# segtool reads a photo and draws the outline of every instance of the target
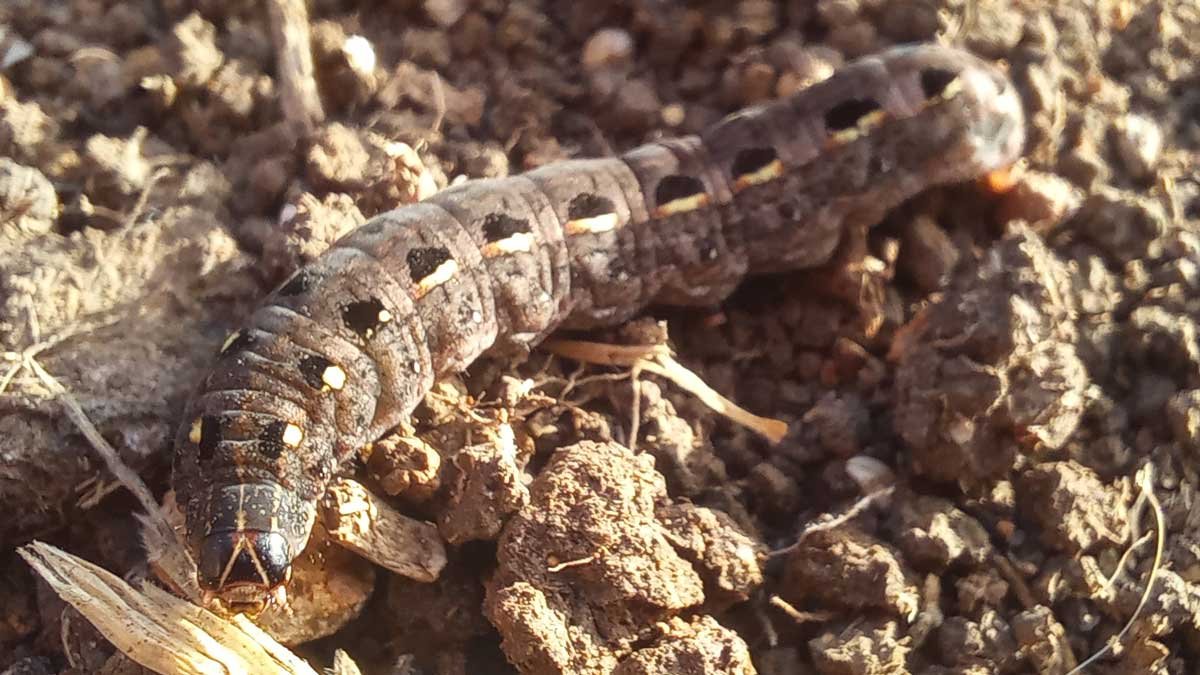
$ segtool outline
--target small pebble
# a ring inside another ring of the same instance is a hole
[[[1200,453],[1200,390],[1194,389],[1176,393],[1168,403],[1166,407],[1166,415],[1168,423],[1175,438],[1180,444]]]
[[[765,505],[779,513],[791,513],[796,508],[802,497],[799,487],[795,479],[787,475],[778,467],[767,462],[761,462],[752,468],[747,478],[753,494],[759,499],[762,499]]]
[[[889,37],[901,42],[914,42],[934,40],[938,31],[942,26],[939,8],[936,3],[913,2],[909,0],[890,0],[883,8],[879,25],[882,32]]]
[[[839,26],[851,23],[857,18],[860,9],[858,0],[819,0],[816,7],[818,15],[827,26]]]
[[[408,59],[425,68],[443,69],[448,68],[452,62],[452,56],[449,37],[445,31],[429,29],[411,28],[402,33],[401,42],[403,52]]]
[[[0,70],[5,70],[33,56],[35,52],[33,45],[24,39],[14,31],[10,31],[7,26],[0,25]]]
[[[79,50],[70,60],[74,68],[73,87],[86,95],[88,103],[94,108],[98,110],[124,96],[126,89],[121,60],[111,51],[89,48]]]
[[[427,15],[442,28],[449,28],[458,22],[466,12],[469,4],[469,0],[425,0],[424,8]]]
[[[1036,229],[1052,226],[1062,222],[1075,213],[1080,207],[1083,197],[1082,192],[1070,182],[1056,175],[1034,171],[1028,171],[1017,177],[1012,189],[1006,192],[998,208],[998,217],[1002,221],[1024,220]]]
[[[856,455],[847,459],[845,465],[846,472],[855,482],[859,487],[863,495],[869,495],[892,485],[896,482],[895,473],[889,466],[876,458],[865,455]]]
[[[1161,153],[1163,145],[1162,132],[1153,120],[1141,115],[1131,113],[1123,116],[1112,125],[1112,132],[1118,153],[1126,169],[1136,178],[1146,178],[1152,173]]]
[[[396,182],[401,191],[401,203],[410,203],[423,200],[437,192],[438,186],[434,177],[427,169],[416,151],[406,143],[400,142],[391,142],[384,147],[384,151],[393,161]]]
[[[776,31],[779,25],[781,8],[780,3],[774,0],[740,0],[736,5],[736,28],[742,34],[753,40],[758,40]]]
[[[164,41],[163,52],[170,66],[168,73],[182,88],[199,88],[213,76],[224,60],[224,56],[216,44],[216,29],[214,25],[203,18],[198,12],[194,12],[175,25]]]
[[[788,54],[786,63],[780,65],[784,70],[776,85],[776,94],[781,97],[791,95],[811,85],[829,78],[842,62],[841,54],[827,47],[804,48],[797,52]]]
[[[144,128],[140,128],[128,137],[113,137],[96,134],[87,139],[84,145],[83,166],[89,176],[85,182],[85,191],[94,203],[119,211],[127,209],[135,197],[144,187],[152,172],[143,150],[148,131]]]
[[[661,113],[661,118],[664,124],[669,127],[678,127],[686,120],[686,111],[683,105],[676,103],[672,103],[663,107]]]
[[[776,71],[771,65],[761,62],[752,62],[745,65],[742,69],[738,85],[738,94],[739,104],[743,106],[752,105],[772,98],[776,80]]]
[[[621,129],[630,130],[643,130],[653,125],[659,116],[662,105],[654,86],[642,79],[634,79],[626,82],[625,86],[618,88],[612,105],[613,117],[612,123]]]
[[[0,158],[0,223],[4,228],[13,225],[22,232],[32,234],[42,234],[50,230],[59,212],[59,203],[57,195],[49,180],[36,168],[23,166],[5,158]]]
[[[703,25],[703,31],[706,49],[714,53],[719,53],[728,51],[736,36],[736,26],[729,17],[719,16],[714,16]]]
[[[364,76],[372,75],[377,64],[377,60],[374,48],[368,39],[359,35],[350,35],[343,44],[342,50],[348,65],[352,70]]]
[[[1098,184],[1107,182],[1110,175],[1110,170],[1107,163],[1099,153],[1092,142],[1084,142],[1062,153],[1058,161],[1057,172],[1085,190],[1090,191],[1094,190]]]
[[[1020,10],[1009,3],[991,2],[978,4],[971,16],[972,21],[964,24],[962,39],[966,47],[985,58],[1002,58],[1007,55],[1016,47],[1022,36],[1026,21]]]
[[[830,46],[852,58],[863,56],[879,48],[879,42],[875,25],[865,20],[858,20],[851,22],[834,26],[826,39]]]
[[[634,42],[632,36],[625,30],[613,28],[606,28],[596,32],[588,39],[583,48],[581,61],[585,70],[592,72],[604,68],[624,69],[630,65],[634,51]]]
[[[49,27],[40,31],[33,36],[34,54],[43,57],[69,57],[85,46],[84,42],[81,37],[72,32],[54,27]]]
[[[961,252],[947,233],[940,227],[934,219],[926,215],[920,215],[904,223],[901,233],[902,239],[902,254],[898,261],[900,271],[921,290],[927,293],[933,292],[940,288],[943,280],[957,264],[961,256]]]

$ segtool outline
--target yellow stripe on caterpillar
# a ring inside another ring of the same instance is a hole
[[[777,159],[756,170],[735,177],[733,189],[735,193],[752,186],[764,183],[784,175],[784,164]]]
[[[564,229],[567,235],[592,234],[598,234],[616,229],[621,224],[617,213],[605,213],[599,215],[574,219],[567,222]]]
[[[661,205],[655,208],[652,215],[656,218],[660,218],[692,211],[705,207],[710,203],[710,198],[708,194],[704,193],[698,193],[691,196],[675,199]]]
[[[887,111],[880,109],[871,112],[861,117],[854,126],[837,132],[831,135],[825,144],[825,148],[831,148],[849,143],[869,133],[881,125],[888,117]]]
[[[230,347],[241,335],[241,330],[230,333],[223,343],[219,351],[220,354],[224,354]]]
[[[418,299],[423,297],[432,290],[450,280],[458,271],[459,267],[457,261],[451,258],[444,261],[432,272],[417,283],[417,291],[416,295]]]
[[[930,98],[926,101],[926,107],[948,101],[959,95],[963,90],[963,85],[961,75],[951,80],[937,95]]]
[[[481,252],[484,257],[489,258],[521,252],[529,252],[532,248],[534,242],[533,235],[528,232],[520,232],[503,239],[485,244],[482,248]]]

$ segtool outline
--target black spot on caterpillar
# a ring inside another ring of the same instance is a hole
[[[340,389],[344,384],[344,374],[338,374],[340,370],[329,360],[317,355],[310,355],[303,358],[299,363],[299,369],[308,385],[315,389],[325,391],[332,389]]]
[[[760,148],[749,148],[739,151],[734,159],[731,172],[735,179],[750,175],[767,167],[777,160],[777,153],[773,148],[762,147]]]
[[[735,114],[695,136],[650,143],[613,158],[562,161],[510,178],[466,182],[413,205],[382,214],[341,240],[271,294],[229,345],[189,407],[177,439],[174,484],[185,512],[189,544],[200,563],[199,584],[232,611],[256,610],[288,577],[291,561],[306,545],[319,497],[346,459],[406,418],[438,375],[463,368],[489,348],[497,353],[526,350],[560,326],[584,327],[623,321],[653,302],[698,306],[722,299],[747,274],[813,266],[828,261],[848,225],[872,224],[897,203],[932,185],[969,179],[1014,162],[1023,144],[1023,116],[1014,88],[990,65],[964,52],[939,46],[901,47],[849,64],[829,78],[789,98]]]
[[[503,213],[492,213],[485,217],[483,224],[483,230],[486,242],[492,243],[503,241],[514,235],[531,232],[529,222],[523,219],[517,219]]]
[[[283,453],[287,446],[284,441],[287,430],[288,423],[282,420],[276,420],[269,423],[263,431],[259,439],[259,452],[269,459],[278,459]]]
[[[600,216],[606,214],[615,213],[614,202],[604,197],[589,193],[581,193],[572,199],[568,206],[568,218],[572,221],[585,218]]]
[[[940,96],[954,80],[956,76],[955,71],[939,68],[928,68],[921,71],[920,76],[920,84],[925,97],[931,99]]]
[[[695,177],[683,175],[668,175],[661,180],[654,191],[656,204],[661,207],[673,201],[692,197],[706,193],[704,186],[701,180]]]
[[[407,260],[413,282],[419,282],[437,270],[439,266],[451,259],[449,251],[443,247],[414,248],[407,253]]]
[[[198,430],[194,431],[198,436],[194,442],[202,458],[210,459],[217,448],[221,438],[222,425],[220,418],[210,415],[200,417]]]
[[[356,335],[365,340],[372,338],[382,325],[391,320],[391,314],[385,308],[382,302],[375,298],[351,302],[342,308],[342,318],[345,325]]]
[[[839,131],[854,127],[859,124],[862,119],[875,112],[882,110],[880,104],[874,100],[868,99],[850,99],[838,104],[829,110],[825,116],[826,125],[830,130]]]

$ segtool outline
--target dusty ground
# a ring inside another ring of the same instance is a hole
[[[290,642],[337,631],[297,648],[322,667],[343,647],[367,673],[901,673],[1062,673],[1106,644],[1135,613],[1134,625],[1092,673],[1200,672],[1200,228],[1200,9],[1190,0],[1041,3],[872,0],[715,2],[427,0],[311,3],[317,83],[327,118],[310,136],[282,122],[271,39],[259,2],[136,2],[7,0],[0,12],[0,268],[0,505],[0,672],[11,673],[137,672],[25,568],[12,549],[40,537],[133,579],[147,576],[131,499],[115,483],[32,367],[31,357],[70,391],[103,434],[157,491],[166,491],[171,434],[184,400],[221,340],[267,289],[349,226],[459,176],[498,176],[569,156],[606,154],[664,134],[691,132],[727,112],[822,79],[839,62],[898,42],[942,38],[1007,63],[1029,111],[1028,167],[1001,198],[972,185],[935,190],[900,209],[826,270],[755,280],[711,312],[660,312],[681,360],[721,392],[757,413],[789,421],[793,432],[777,447],[722,419],[673,385],[644,375],[639,390],[639,454],[626,449],[633,405],[629,380],[588,376],[616,372],[537,354],[526,364],[485,362],[429,400],[415,423],[427,443],[375,454],[363,476],[403,512],[438,524],[450,561],[434,584],[402,579],[335,551],[322,554],[332,577],[316,583],[338,600],[279,619]],[[1155,562],[1153,541],[1135,547],[1115,585],[1106,584],[1133,539],[1155,529],[1149,511],[1129,513],[1145,484],[1160,501],[1167,531],[1147,605],[1137,605]],[[509,408],[518,452],[467,439],[465,430]],[[590,338],[636,342],[657,329],[642,325]],[[372,43],[377,62],[363,67],[354,34]],[[397,158],[392,141],[417,149]]]

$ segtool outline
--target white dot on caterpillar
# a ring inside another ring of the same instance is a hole
[[[192,423],[190,428],[188,438],[192,444],[199,444],[202,439],[202,417],[197,417]]]
[[[377,322],[381,324],[388,323],[394,318],[392,314],[386,309],[381,309],[377,315]]]
[[[339,391],[344,387],[347,377],[345,371],[337,365],[330,365],[322,372],[321,379],[324,384],[331,390]]]
[[[283,444],[289,447],[297,447],[302,441],[304,437],[303,431],[296,424],[288,423],[285,428],[281,436],[281,440]]]
[[[470,315],[470,320],[474,323],[480,323],[482,320],[482,313],[477,310],[473,310]]]

